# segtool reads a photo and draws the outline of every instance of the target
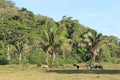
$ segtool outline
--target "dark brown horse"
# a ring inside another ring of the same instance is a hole
[[[76,64],[73,64],[73,67],[74,65],[77,69],[78,71],[80,67],[80,66]]]
[[[103,70],[103,67],[100,65],[95,65],[95,69],[99,68],[97,69],[101,70],[99,69]]]

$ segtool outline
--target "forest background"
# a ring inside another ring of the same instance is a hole
[[[99,33],[95,30],[88,27],[86,27],[80,23],[79,22],[78,20],[74,19],[70,16],[70,17],[65,16],[64,15],[60,21],[55,21],[51,18],[46,16],[41,15],[37,15],[23,7],[24,8],[17,8],[13,2],[4,0],[0,0],[0,63],[1,65],[10,64],[48,64],[52,65],[57,66],[65,64],[81,63],[94,61],[97,62],[107,62],[120,63],[120,39],[117,37],[113,35],[110,36],[104,35],[101,33]]]

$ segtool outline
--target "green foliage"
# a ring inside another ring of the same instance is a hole
[[[87,60],[87,51],[85,47],[81,46],[79,47],[74,49],[72,56],[79,62],[77,63],[84,62]]]
[[[99,55],[100,61],[103,61],[107,62],[111,61],[110,50],[108,46],[104,46],[102,50],[101,48]]]
[[[9,61],[5,58],[1,56],[0,57],[0,65],[5,65],[9,63]]]
[[[64,63],[65,65],[65,63],[64,59],[63,59],[59,57],[57,58],[56,59],[53,66],[58,67],[59,66],[63,66]]]
[[[6,45],[3,41],[0,40],[0,65],[3,65],[8,64],[7,56],[7,52]]]
[[[92,59],[90,59],[90,60],[86,62],[86,66],[89,67],[92,65],[94,65],[94,63]]]
[[[18,57],[16,54],[15,52],[15,54],[11,54],[11,59],[9,60],[9,64],[19,64]]]
[[[67,56],[67,58],[65,60],[65,64],[73,64],[78,63],[76,59],[72,56]]]
[[[22,64],[29,64],[27,63],[34,64],[45,64],[47,61],[47,57],[52,59],[48,59],[48,64],[51,64],[50,61],[54,62],[54,66],[58,66],[64,64],[70,64],[84,62],[92,60],[92,56],[91,53],[94,53],[93,49],[96,48],[97,52],[96,60],[100,62],[100,61],[104,61],[109,62],[118,63],[120,62],[119,57],[120,59],[120,46],[119,42],[120,42],[118,38],[114,36],[105,36],[100,33],[100,34],[95,30],[88,28],[87,28],[81,24],[80,24],[78,20],[75,20],[71,17],[62,16],[64,17],[58,22],[57,22],[50,18],[45,16],[40,15],[36,15],[32,12],[23,7],[22,9],[17,8],[13,2],[5,0],[0,0],[0,64],[17,64],[19,63],[19,59],[23,59],[21,61]],[[7,60],[10,55],[11,59],[9,61]]]
[[[45,64],[45,58],[46,56],[44,51],[35,49],[36,50],[32,50],[31,52],[24,54],[22,62],[25,64],[29,63],[30,64]]]
[[[112,64],[113,63],[119,64],[120,63],[120,59],[115,57],[112,57],[111,60]]]

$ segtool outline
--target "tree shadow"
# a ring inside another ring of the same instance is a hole
[[[75,73],[78,74],[76,73],[80,74],[78,73],[91,74],[120,74],[120,70],[50,70],[46,72],[52,72],[60,74],[73,74]]]

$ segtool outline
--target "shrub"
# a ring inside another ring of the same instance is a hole
[[[64,62],[66,63],[64,64],[73,64],[78,63],[76,59],[74,57],[70,56],[66,58]]]
[[[61,58],[60,57],[56,58],[56,59],[53,66],[55,67],[60,66],[64,64],[64,60]]]
[[[44,64],[45,62],[45,53],[43,52],[30,52],[32,53],[27,53],[25,57],[24,55],[24,63],[37,64]]]
[[[3,57],[0,57],[0,65],[5,65],[9,63],[8,60]]]
[[[112,57],[111,59],[112,63],[120,63],[120,59],[115,57]]]

